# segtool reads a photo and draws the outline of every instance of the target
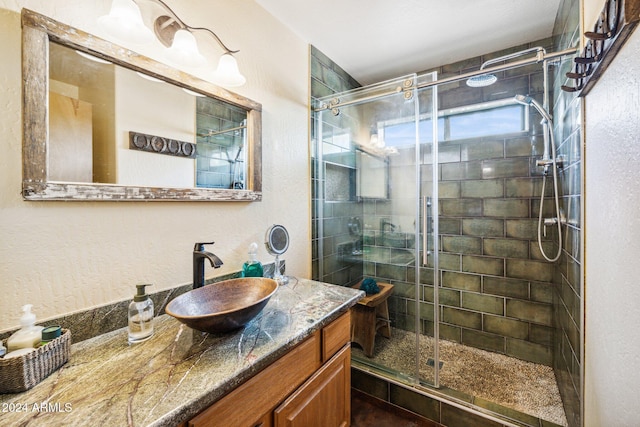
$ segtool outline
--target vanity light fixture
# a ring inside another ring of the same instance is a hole
[[[167,47],[166,58],[177,65],[192,67],[200,67],[206,65],[206,59],[199,51],[194,32],[204,32],[212,36],[224,52],[219,61],[217,68],[212,74],[212,81],[220,86],[231,87],[241,86],[246,82],[246,78],[240,73],[237,62],[233,55],[239,51],[230,50],[212,30],[202,27],[193,27],[188,25],[178,17],[168,5],[163,0],[144,0],[154,3],[162,7],[166,13],[154,18],[154,32],[157,40]],[[113,0],[110,13],[100,18],[98,22],[107,33],[117,39],[136,44],[146,44],[153,41],[153,32],[144,25],[138,4],[143,0]]]

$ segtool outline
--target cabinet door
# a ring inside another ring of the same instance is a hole
[[[252,378],[189,421],[189,427],[236,427],[271,426],[271,414],[273,409],[300,386],[304,385],[306,380],[312,378],[320,367],[321,340],[319,332],[310,337]]]
[[[341,427],[350,425],[350,345],[348,344],[319,370],[279,407],[274,411],[274,427]]]

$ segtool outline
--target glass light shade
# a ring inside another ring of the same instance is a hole
[[[241,86],[246,83],[246,78],[240,73],[237,62],[231,54],[225,53],[220,58],[217,69],[213,74],[213,79],[216,84],[227,87],[236,87]]]
[[[154,36],[150,29],[144,25],[139,7],[131,0],[113,0],[110,12],[108,15],[103,16],[98,19],[98,23],[110,36],[128,43],[139,44],[146,44],[152,42]]]
[[[199,52],[196,40],[192,33],[184,28],[175,33],[172,45],[166,52],[166,57],[173,63],[184,66],[195,67],[202,67],[206,62],[205,57]]]

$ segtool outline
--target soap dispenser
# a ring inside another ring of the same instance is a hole
[[[24,313],[20,319],[21,329],[16,332],[7,339],[7,351],[11,352],[15,350],[27,348],[35,348],[41,340],[41,335],[43,327],[35,325],[36,317],[31,311],[32,306],[31,304],[27,304],[22,307]]]
[[[137,292],[133,300],[129,305],[128,312],[128,343],[134,343],[141,342],[150,338],[154,332],[154,327],[153,323],[154,317],[154,306],[153,302],[149,296],[145,291],[145,286],[152,286],[149,284],[136,284]]]
[[[256,255],[258,247],[257,243],[253,242],[249,246],[248,252],[249,258],[243,265],[242,270],[241,277],[263,277],[264,272],[262,264],[258,261]]]

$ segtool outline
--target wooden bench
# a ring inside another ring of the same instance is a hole
[[[368,357],[372,357],[375,341],[375,337],[378,332],[384,337],[391,338],[391,332],[388,305],[387,301],[393,290],[393,285],[385,283],[377,283],[380,289],[380,293],[364,296],[352,309],[351,341],[358,344],[363,348],[364,354]],[[356,289],[360,289],[360,283],[352,287]]]

